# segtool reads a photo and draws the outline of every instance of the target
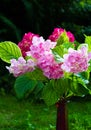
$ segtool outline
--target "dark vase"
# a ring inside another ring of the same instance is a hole
[[[57,117],[56,126],[56,130],[68,130],[68,121],[67,108],[66,103],[68,102],[64,99],[60,100],[57,104]]]

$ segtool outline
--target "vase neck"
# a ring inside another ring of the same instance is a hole
[[[57,103],[57,119],[56,126],[56,130],[68,130],[68,120],[67,113],[66,102],[67,104],[66,100],[63,99],[61,100]]]

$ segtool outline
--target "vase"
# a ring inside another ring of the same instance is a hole
[[[57,103],[57,115],[56,126],[56,130],[68,130],[68,119],[67,108],[67,104],[66,106],[67,102],[65,99],[63,99],[58,102]]]

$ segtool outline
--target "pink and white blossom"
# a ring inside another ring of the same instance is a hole
[[[23,57],[19,57],[18,60],[14,59],[11,59],[11,63],[10,67],[6,66],[6,67],[9,71],[11,73],[16,77],[21,75],[27,72],[30,72],[34,70],[35,68],[35,64],[33,60],[31,59],[30,59],[26,61]]]
[[[60,64],[55,61],[53,54],[44,54],[43,56],[39,58],[38,62],[38,66],[43,72],[43,73],[47,78],[52,79],[58,79],[62,77],[63,77],[63,70],[61,68],[62,63],[60,63]]]
[[[51,53],[52,55],[52,53],[51,49],[55,47],[57,43],[55,42],[50,41],[52,40],[44,40],[43,37],[33,37],[32,45],[31,45],[30,49],[31,50],[26,53],[28,55],[26,56],[31,56],[36,59],[38,59],[43,56],[43,55],[48,53],[49,55]]]
[[[63,70],[67,72],[76,73],[82,72],[87,70],[89,65],[89,61],[91,58],[91,53],[88,53],[88,50],[86,46],[82,46],[80,49],[76,50],[75,50],[71,48],[69,48],[68,53],[69,54],[64,54],[63,59],[64,57],[64,62],[61,67],[62,67]]]
[[[55,58],[54,60],[54,56],[51,50],[51,49],[55,47],[57,43],[55,42],[50,41],[52,40],[43,40],[43,38],[39,37],[33,37],[32,46],[31,44],[30,51],[26,53],[28,54],[26,55],[31,56],[36,59],[37,65],[43,72],[43,73],[47,78],[52,79],[57,79],[61,77],[63,77],[63,70],[61,68],[61,64],[56,63]]]

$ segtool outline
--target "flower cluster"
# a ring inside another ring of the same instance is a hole
[[[36,39],[34,42],[33,38],[34,36],[39,37],[39,35],[37,34],[33,34],[35,33],[27,32],[29,33],[25,33],[25,35],[24,35],[22,40],[18,43],[19,48],[20,47],[23,57],[27,56],[26,55],[26,52],[30,51],[30,47],[31,47],[33,40],[35,45],[36,43]],[[50,35],[48,39],[49,39],[54,42],[58,41],[57,40],[62,34],[65,30],[66,29],[60,28],[55,28],[51,35]],[[74,42],[75,40],[75,38],[73,34],[69,31],[68,32],[66,31],[67,36],[70,42]],[[40,42],[44,42],[44,39],[40,38],[40,40],[41,40],[43,41],[39,41],[39,39],[38,39],[37,43],[38,41]]]
[[[49,37],[50,40],[53,41],[57,41],[57,39],[61,36],[59,35],[63,35],[62,34],[65,30],[66,29],[60,28],[55,28],[53,32]],[[75,38],[73,34],[69,31],[68,32],[66,31],[67,37],[68,35],[69,42],[74,42]]]
[[[82,46],[80,49],[76,50],[75,50],[71,48],[69,48],[68,53],[69,54],[65,54],[64,57],[64,62],[61,67],[62,67],[63,70],[67,72],[76,73],[82,72],[87,70],[87,69],[89,65],[89,61],[91,58],[91,53],[87,53],[88,50],[86,46]]]
[[[40,69],[42,69],[43,72],[45,76],[49,78],[50,80],[51,78],[55,79],[59,78],[63,76],[63,72],[61,68],[61,62],[60,64],[56,62],[52,53],[51,49],[55,47],[57,43],[55,42],[53,42],[49,40],[44,40],[43,37],[34,37],[33,40],[32,44],[30,48],[30,51],[27,53],[28,57],[30,52],[30,56],[31,56],[36,59],[37,65]]]
[[[33,71],[35,69],[34,66],[35,68],[35,63],[30,59],[26,61],[23,57],[19,57],[19,59],[18,60],[14,59],[11,60],[11,66],[10,67],[6,66],[6,68],[10,71],[8,72],[13,73],[14,76],[17,77],[20,75],[24,74],[24,73]]]
[[[62,58],[63,58],[62,62],[57,62],[55,59],[55,57],[52,51],[57,45],[57,41],[60,36],[64,33],[65,30],[61,28],[55,28],[53,32],[46,41],[42,36],[41,36],[34,34],[30,32],[24,35],[23,40],[17,45],[20,47],[22,54],[23,57],[20,57],[18,60],[14,59],[11,60],[11,64],[9,68],[8,66],[7,68],[11,74],[12,72],[15,77],[16,77],[23,74],[27,72],[30,72],[34,70],[35,66],[40,69],[41,69],[44,75],[49,79],[58,79],[64,76],[64,71],[67,72],[72,73],[76,73],[85,71],[88,69],[90,58],[91,60],[91,53],[88,53],[88,48],[85,44],[81,46],[81,47],[76,50],[73,48],[68,48],[68,53],[67,51],[65,55],[64,53]],[[73,43],[75,40],[75,38],[73,34],[69,31],[67,32],[66,30],[66,34],[71,45],[71,41]],[[25,59],[28,57],[28,60]]]
[[[20,47],[23,57],[27,56],[26,55],[26,52],[30,50],[30,46],[32,45],[32,39],[35,35],[36,36],[38,37],[39,35],[31,33],[30,31],[29,33],[25,33],[25,35],[23,37],[22,41],[19,42],[18,45]]]

